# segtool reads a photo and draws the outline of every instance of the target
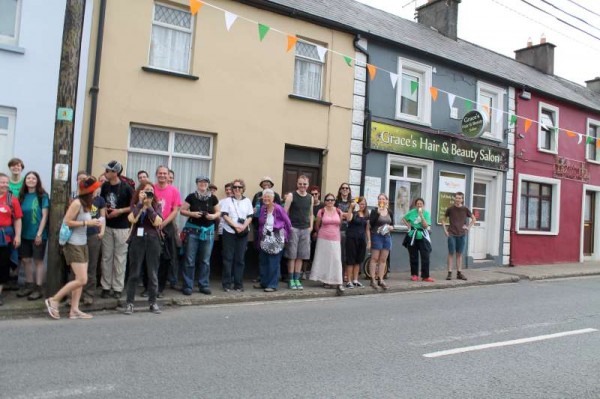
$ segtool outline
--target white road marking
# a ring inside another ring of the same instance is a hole
[[[80,397],[83,395],[90,395],[115,391],[115,385],[103,385],[101,386],[84,386],[57,390],[53,390],[41,392],[34,392],[14,397],[12,399],[49,399],[69,397]]]
[[[429,358],[433,358],[480,350],[498,347],[516,345],[533,342],[557,338],[594,332],[599,330],[592,328],[587,328],[585,329],[575,330],[552,334],[542,335],[534,337],[518,339],[500,342],[464,347],[441,351],[424,354],[423,356]]]

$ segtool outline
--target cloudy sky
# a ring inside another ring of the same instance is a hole
[[[583,85],[589,80],[600,75],[600,0],[462,0],[459,7],[458,35],[461,39],[466,40],[510,57],[514,57],[514,50],[526,47],[527,39],[531,38],[534,44],[538,44],[542,35],[546,36],[547,41],[557,46],[555,50],[555,74]],[[357,0],[413,21],[415,7],[426,2],[426,0]],[[559,19],[573,25],[573,27],[559,21]],[[538,10],[530,5],[543,9]],[[546,14],[551,12],[555,17]],[[588,33],[581,32],[578,28]]]

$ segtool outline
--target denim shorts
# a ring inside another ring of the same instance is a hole
[[[390,234],[384,235],[378,234],[374,233],[376,234],[371,234],[371,249],[378,250],[391,250],[392,245],[391,236]]]
[[[455,253],[462,254],[464,251],[466,239],[465,235],[461,236],[449,236],[448,239],[448,250],[449,254],[453,254]]]

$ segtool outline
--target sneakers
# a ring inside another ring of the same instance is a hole
[[[264,292],[275,292],[276,290],[276,289],[268,287],[266,288],[264,288]]]
[[[42,298],[43,298],[42,289],[42,287],[37,285],[36,285],[33,290],[31,294],[27,297],[27,299],[32,301],[34,300],[38,300]]]
[[[415,282],[418,281],[418,276],[416,275],[412,275],[411,277],[411,281]]]
[[[304,288],[302,284],[299,280],[295,280],[296,289],[300,290],[304,290],[302,289]]]
[[[151,312],[155,314],[159,314],[162,312],[156,303],[152,303],[149,308],[150,312]]]
[[[297,290],[298,288],[296,284],[296,280],[289,280],[288,285],[288,289]]]
[[[452,273],[450,270],[447,275],[446,280],[451,280],[452,278]]]
[[[352,282],[348,282],[346,285],[346,288],[351,289],[355,288],[354,287],[354,284]]]
[[[343,295],[345,290],[343,286],[344,285],[338,285],[337,287],[336,294],[339,296]]]
[[[128,315],[130,315],[134,313],[134,305],[131,303],[127,303],[124,310],[123,314]]]
[[[211,295],[212,293],[210,289],[211,288],[204,287],[200,287],[199,290],[199,292],[205,295]]]
[[[426,282],[433,283],[435,280],[433,278],[429,277],[425,278],[421,281]]]
[[[192,295],[192,289],[188,288],[184,288],[182,291],[182,293],[183,295],[188,296]]]
[[[354,281],[353,283],[354,287],[359,288],[364,288],[364,285],[358,281]]]
[[[105,298],[103,299],[109,298],[110,294],[110,291],[108,290],[103,289],[101,293],[101,298]]]
[[[465,281],[467,280],[466,276],[459,271],[458,273],[457,271],[457,279],[463,280]]]
[[[33,293],[33,284],[31,283],[25,283],[25,285],[20,287],[16,295],[17,297],[21,298],[26,297]]]
[[[123,294],[119,291],[114,291],[113,293],[113,297],[116,299],[120,299],[122,295]]]

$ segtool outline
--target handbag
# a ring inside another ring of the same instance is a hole
[[[73,230],[63,222],[61,225],[59,232],[59,245],[64,246],[68,241],[72,235]]]
[[[270,255],[275,255],[279,253],[283,250],[285,243],[280,230],[275,231],[265,231],[262,238],[260,242],[260,248],[266,253]]]

